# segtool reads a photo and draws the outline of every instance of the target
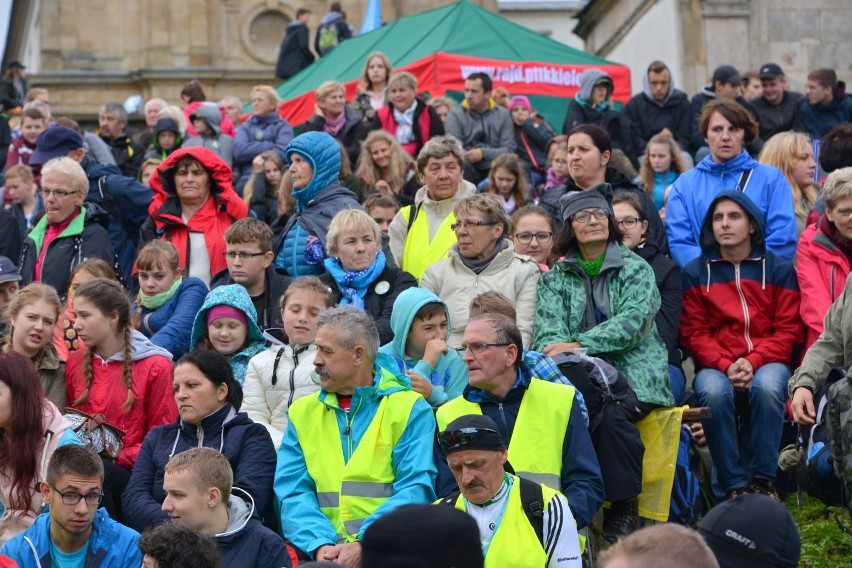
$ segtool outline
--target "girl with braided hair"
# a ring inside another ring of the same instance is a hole
[[[121,522],[121,494],[128,480],[145,434],[155,426],[173,422],[178,414],[172,391],[172,365],[170,353],[154,344],[131,326],[131,299],[118,282],[98,277],[79,286],[74,295],[75,328],[87,348],[70,353],[66,366],[66,382],[68,402],[71,407],[91,415],[102,413],[107,422],[123,432],[123,447],[114,461],[105,459],[104,505],[112,517]]]
[[[60,312],[60,299],[53,286],[37,283],[33,283],[20,290],[9,306],[10,333],[0,349],[4,354],[13,351],[23,355],[31,361],[41,380],[41,386],[46,397],[60,410],[64,409],[66,404],[65,365],[60,359],[52,342],[52,333]]]

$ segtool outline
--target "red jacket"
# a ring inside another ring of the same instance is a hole
[[[850,273],[850,264],[848,258],[816,224],[807,227],[801,234],[797,254],[797,272],[802,298],[800,309],[801,316],[807,327],[807,332],[805,348],[809,348],[824,330],[824,318],[830,306],[843,292],[847,277]]]
[[[179,253],[182,267],[189,266],[189,232],[200,232],[204,234],[210,260],[211,276],[227,268],[224,256],[226,246],[222,235],[235,221],[248,216],[248,206],[232,188],[232,171],[218,155],[205,147],[190,147],[179,149],[171,154],[155,171],[151,179],[153,198],[148,209],[150,217],[141,230],[143,244],[159,237],[174,244]],[[182,219],[180,205],[173,182],[175,169],[178,162],[188,156],[198,160],[211,176],[211,196],[186,224]]]
[[[145,353],[140,349],[134,349],[132,359],[132,388],[135,401],[132,407],[126,412],[122,409],[128,393],[123,377],[124,357],[112,357],[105,361],[94,354],[92,368],[93,375],[87,400],[75,408],[90,414],[103,413],[108,423],[124,431],[124,445],[116,460],[117,464],[127,468],[133,468],[144,437],[155,426],[173,423],[177,417],[177,409],[173,394],[172,379],[173,364],[169,358],[161,354],[167,352],[154,347],[146,338],[138,339],[141,334],[134,332],[134,347],[141,344],[150,354]],[[86,390],[86,382],[83,370],[85,358],[89,356],[89,349],[70,352],[66,365],[66,387],[69,407]]]

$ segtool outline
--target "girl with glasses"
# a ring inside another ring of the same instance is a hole
[[[538,262],[542,272],[548,271],[552,257],[553,238],[555,230],[553,220],[549,213],[538,205],[528,204],[517,210],[512,217],[512,240],[516,253],[524,255],[528,255]]]

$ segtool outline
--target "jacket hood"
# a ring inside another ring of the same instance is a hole
[[[190,157],[196,160],[210,173],[211,181],[211,195],[216,196],[224,209],[224,201],[240,197],[233,191],[232,180],[232,170],[219,156],[210,149],[200,146],[177,149],[164,160],[156,169],[150,181],[153,197],[148,211],[153,217],[168,199],[177,199],[174,178],[177,165],[183,158]]]
[[[158,134],[162,132],[172,132],[176,134],[179,140],[180,136],[180,130],[175,120],[169,117],[163,117],[158,120],[153,131],[155,141]]]
[[[648,69],[643,76],[643,92],[644,94],[650,102],[661,107],[667,102],[675,91],[676,86],[674,76],[670,68],[666,65],[665,69],[669,72],[670,79],[669,84],[669,89],[663,101],[656,101],[651,90],[648,75]]]
[[[610,75],[599,69],[592,68],[584,71],[580,77],[580,87],[578,93],[581,98],[587,101],[592,101],[592,89],[600,79],[604,78],[609,80],[607,99],[608,100],[612,94],[613,90],[613,81]]]
[[[456,202],[476,194],[477,190],[476,186],[467,180],[462,179],[455,194],[449,199]],[[428,187],[424,185],[415,193],[415,206],[416,206],[426,203],[440,203],[433,200],[428,196]]]
[[[401,292],[394,302],[391,318],[391,327],[394,333],[394,339],[382,348],[390,347],[395,357],[405,361],[405,350],[408,334],[418,312],[423,306],[429,303],[437,303],[443,306],[448,319],[448,328],[450,315],[446,303],[431,291],[417,287],[413,287]]]
[[[233,540],[240,532],[244,530],[254,513],[255,507],[254,502],[250,494],[241,488],[236,487],[232,487],[231,495],[228,500],[228,522],[224,532],[214,535],[216,541],[223,544]]]
[[[204,102],[191,113],[190,117],[190,121],[197,117],[203,119],[214,132],[215,136],[219,136],[221,133],[221,114],[218,106],[212,103]]]
[[[145,336],[140,332],[136,330],[131,330],[131,361],[134,362],[158,355],[163,356],[171,360],[173,359],[172,354],[167,350],[154,344]],[[119,351],[103,361],[105,362],[124,361],[124,351]]]
[[[248,337],[250,344],[264,342],[263,334],[257,323],[257,316],[255,308],[247,291],[242,285],[232,284],[215,288],[209,292],[203,304],[194,321],[190,341],[190,345],[194,347],[206,333],[207,327],[207,313],[209,309],[217,305],[227,305],[243,311],[247,315]]]
[[[752,170],[758,166],[758,162],[749,155],[747,151],[743,150],[740,154],[725,162],[720,163],[713,160],[712,155],[708,155],[695,166],[698,170],[720,178],[720,186],[725,190],[737,190],[743,170]]]
[[[732,200],[743,208],[756,226],[755,232],[751,234],[752,248],[753,252],[762,254],[765,249],[764,243],[766,222],[763,214],[753,201],[741,191],[733,190],[726,190],[719,193],[710,204],[704,219],[701,230],[701,240],[700,244],[702,251],[706,254],[715,256],[719,250],[719,246],[714,237],[712,219],[715,206],[719,201],[726,199]]]
[[[297,203],[299,210],[303,210],[319,193],[323,189],[333,183],[338,181],[342,158],[337,141],[327,133],[314,131],[301,134],[292,140],[287,146],[285,153],[289,162],[292,153],[297,153],[309,162],[313,170],[313,176],[308,184],[302,189],[294,190],[292,194]]]
[[[334,11],[330,11],[323,16],[321,23],[321,25],[327,25],[337,21],[342,20],[342,14],[338,12]]]

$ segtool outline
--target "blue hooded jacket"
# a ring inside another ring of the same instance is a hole
[[[296,212],[288,221],[276,246],[275,269],[294,278],[306,275],[318,275],[324,272],[323,261],[325,256],[327,232],[330,222],[336,213],[345,208],[361,208],[353,192],[338,183],[341,161],[340,148],[334,138],[324,132],[306,132],[297,137],[287,146],[286,153],[288,160],[293,153],[297,153],[311,165],[313,176],[308,184],[302,189],[294,190],[292,194],[296,202]],[[319,242],[314,242],[308,251],[309,237],[315,237]],[[309,253],[312,257],[310,264],[306,258]]]
[[[446,312],[449,332],[450,317],[445,302],[432,292],[422,288],[412,287],[402,292],[396,299],[391,316],[391,324],[394,334],[393,340],[380,348],[377,364],[392,373],[404,382],[410,383],[405,371],[410,369],[431,383],[433,387],[432,393],[427,402],[434,407],[438,406],[461,395],[468,382],[467,366],[455,350],[451,349],[440,357],[435,368],[424,361],[405,356],[405,349],[410,329],[419,310],[428,303],[440,303]]]
[[[120,524],[109,517],[105,509],[101,508],[96,511],[85,560],[85,568],[136,568],[142,564],[142,556],[137,543],[140,536],[137,532]],[[52,566],[51,557],[50,512],[40,515],[28,529],[12,538],[0,551],[17,563],[20,568],[46,568]]]
[[[702,224],[711,202],[722,190],[736,190],[743,172],[750,170],[750,175],[742,191],[753,201],[766,218],[766,249],[787,260],[792,260],[796,252],[797,230],[791,190],[787,181],[779,169],[760,164],[749,156],[745,150],[725,163],[716,163],[710,155],[697,164],[695,168],[681,175],[673,184],[666,208],[666,227],[671,255],[682,268],[701,254],[700,240]]]
[[[190,341],[190,345],[194,348],[201,340],[207,336],[207,312],[213,307],[219,305],[225,305],[233,307],[243,312],[247,315],[248,334],[245,347],[228,357],[236,380],[242,385],[246,373],[248,362],[252,357],[265,349],[265,340],[262,332],[257,323],[257,317],[255,308],[247,291],[242,285],[233,284],[214,288],[207,296],[194,320]]]

